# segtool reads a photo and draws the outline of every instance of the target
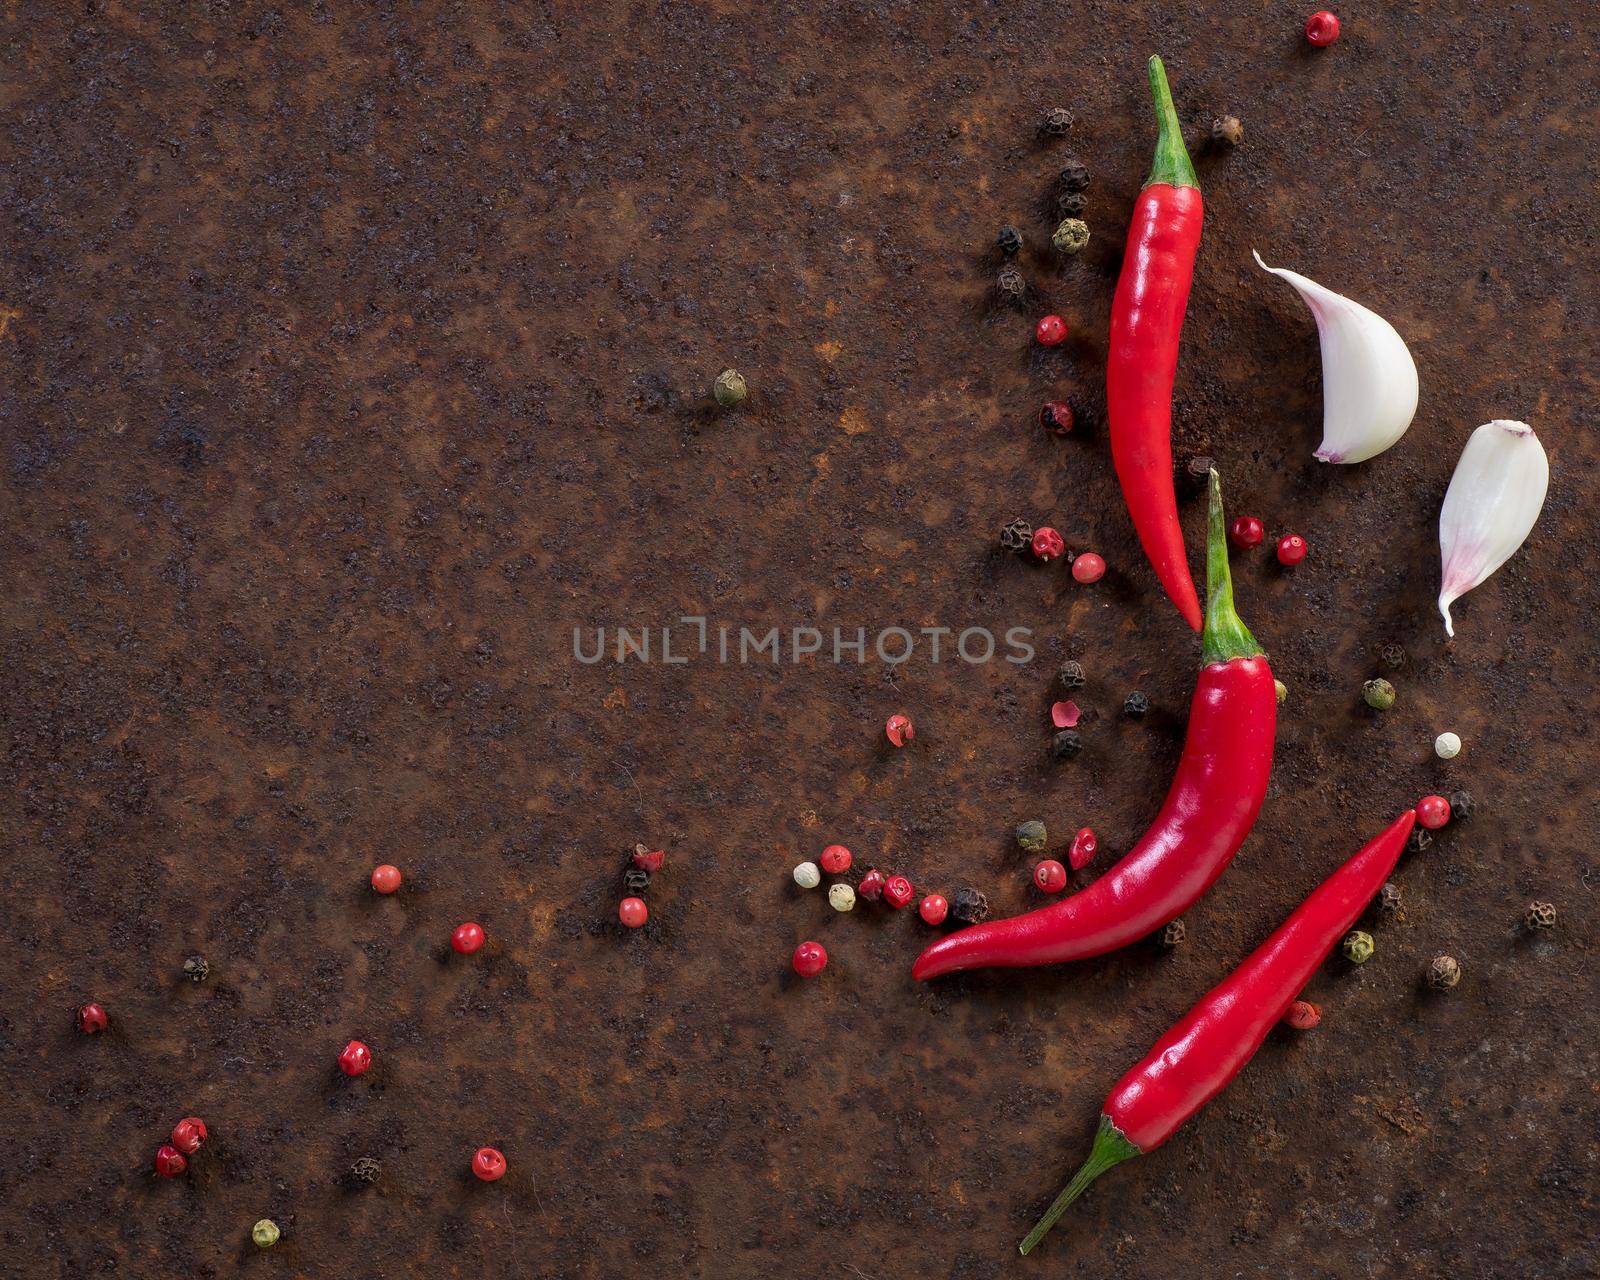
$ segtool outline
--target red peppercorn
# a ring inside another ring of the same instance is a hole
[[[186,1117],[175,1125],[171,1135],[171,1145],[186,1155],[194,1155],[209,1136],[204,1120],[197,1117]]]
[[[1259,546],[1264,538],[1264,525],[1258,518],[1251,516],[1240,516],[1229,525],[1228,536],[1233,545],[1241,549],[1248,550]]]
[[[479,1179],[488,1182],[496,1181],[503,1176],[507,1170],[507,1161],[500,1151],[491,1147],[483,1147],[476,1152],[471,1163],[472,1172]]]
[[[1074,871],[1081,870],[1091,862],[1097,853],[1098,845],[1096,835],[1092,828],[1084,827],[1076,833],[1069,850],[1069,862]]]
[[[1053,725],[1057,730],[1072,728],[1079,723],[1082,713],[1076,703],[1070,700],[1054,702],[1051,708],[1051,717]]]
[[[400,888],[402,881],[402,874],[396,866],[389,864],[382,864],[375,867],[371,874],[371,885],[376,892],[386,895],[394,893]]]
[[[1419,800],[1415,807],[1418,825],[1429,830],[1437,830],[1449,822],[1451,815],[1451,808],[1448,800],[1438,795],[1428,795]]]
[[[827,954],[822,944],[812,941],[804,941],[795,948],[791,961],[794,971],[803,978],[809,978],[820,974],[827,964]]]
[[[1338,39],[1340,32],[1340,23],[1338,17],[1330,11],[1324,10],[1314,13],[1306,20],[1305,35],[1308,42],[1316,47],[1328,47]]]
[[[1099,581],[1104,575],[1106,568],[1103,558],[1093,552],[1086,552],[1076,557],[1072,564],[1072,575],[1079,583],[1088,584]]]
[[[622,924],[631,929],[635,929],[644,925],[648,918],[648,907],[644,900],[638,897],[626,897],[619,903],[618,917]]]
[[[338,1065],[344,1074],[351,1077],[357,1077],[369,1070],[373,1062],[373,1054],[369,1047],[359,1040],[350,1040],[338,1057]]]
[[[888,718],[885,727],[886,736],[891,744],[897,748],[903,747],[905,743],[914,740],[914,727],[910,718],[904,714],[896,713]]]
[[[93,1034],[106,1030],[108,1025],[108,1015],[101,1005],[91,1002],[80,1007],[76,1016],[77,1027],[82,1033]]]
[[[1321,1020],[1321,1009],[1315,1004],[1302,1000],[1296,1000],[1290,1006],[1283,1019],[1286,1024],[1297,1030],[1309,1030],[1317,1026]]]
[[[1076,422],[1071,405],[1061,401],[1047,402],[1041,409],[1039,417],[1041,426],[1055,435],[1062,436],[1071,432]]]
[[[181,1175],[187,1168],[188,1163],[186,1157],[171,1144],[162,1144],[157,1150],[154,1161],[154,1171],[161,1177],[175,1177]]]
[[[1048,347],[1057,346],[1067,338],[1067,325],[1060,316],[1054,314],[1041,317],[1036,326],[1036,338],[1039,344]]]
[[[1033,870],[1033,883],[1041,891],[1048,894],[1058,893],[1065,888],[1067,881],[1067,870],[1058,860],[1047,859],[1039,862]]]
[[[1031,545],[1032,554],[1042,562],[1047,563],[1064,552],[1065,546],[1064,540],[1059,532],[1049,527],[1041,527],[1034,533]]]
[[[1277,558],[1280,564],[1287,566],[1297,565],[1305,558],[1308,548],[1304,539],[1299,535],[1290,533],[1280,539],[1277,546]]]
[[[919,905],[919,914],[923,921],[930,925],[936,925],[942,923],[948,914],[949,904],[943,896],[938,894],[929,894],[924,897]]]
[[[822,851],[819,860],[822,870],[830,874],[842,874],[850,869],[854,857],[846,846],[834,844],[827,847]]]
[[[665,853],[661,850],[648,850],[641,844],[636,846],[635,850],[631,857],[632,866],[653,875],[660,870],[664,863]]]
[[[909,904],[914,896],[914,888],[909,879],[901,875],[890,875],[884,884],[883,899],[892,907],[898,910]]]
[[[875,868],[868,870],[863,877],[857,889],[858,896],[869,901],[875,901],[881,899],[886,883],[886,878],[882,872]]]
[[[451,946],[458,953],[466,955],[475,953],[484,945],[485,933],[481,926],[474,922],[465,922],[458,926],[451,935]]]

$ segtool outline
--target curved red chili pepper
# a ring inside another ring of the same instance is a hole
[[[1149,58],[1149,78],[1160,131],[1151,173],[1134,207],[1121,274],[1113,302],[1106,386],[1112,458],[1130,515],[1146,555],[1170,598],[1193,629],[1201,629],[1201,610],[1188,565],[1173,486],[1171,432],[1172,393],[1178,357],[1178,348],[1202,225],[1203,200],[1184,144],[1161,59]]]
[[[1271,766],[1276,714],[1275,681],[1266,658],[1234,610],[1219,480],[1211,472],[1208,532],[1208,606],[1202,653],[1207,664],[1198,677],[1182,759],[1159,815],[1134,848],[1091,886],[1063,900],[1016,917],[973,926],[930,945],[916,960],[912,977],[921,980],[976,967],[1022,967],[1079,959],[1107,952],[1151,934],[1197,901],[1222,873],[1250,831],[1264,799]]]
[[[1270,937],[1161,1038],[1141,1062],[1119,1081],[1108,1096],[1089,1158],[1023,1242],[1019,1251],[1027,1254],[1091,1182],[1116,1163],[1152,1151],[1230,1083],[1255,1053],[1335,944],[1345,934],[1391,873],[1417,817],[1410,809],[1313,891]]]

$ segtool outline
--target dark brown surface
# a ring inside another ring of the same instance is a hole
[[[5,907],[0,1273],[30,1276],[408,1275],[901,1277],[1582,1276],[1596,1272],[1595,763],[1596,41],[1578,6],[1352,5],[1335,49],[1306,51],[1297,6],[1225,3],[1185,18],[1116,4],[896,5],[744,6],[228,5],[6,5],[0,184],[4,474]],[[1194,137],[1225,109],[1244,119],[1244,147],[1198,160],[1209,212],[1179,374],[1178,452],[1216,455],[1234,508],[1309,537],[1310,559],[1283,575],[1264,552],[1239,560],[1239,603],[1290,689],[1271,797],[1236,866],[1187,918],[1189,942],[1058,971],[911,985],[924,925],[879,907],[842,918],[789,884],[789,866],[833,839],[934,889],[978,884],[1002,914],[1032,902],[1010,827],[1038,815],[1059,842],[1088,822],[1120,853],[1153,814],[1178,750],[1196,649],[1138,556],[1097,426],[1106,321],[1124,224],[1153,142],[1141,61],[1159,48]],[[1401,869],[1407,908],[1360,971],[1330,963],[1307,993],[1326,1009],[1318,1031],[1271,1040],[1240,1082],[1159,1153],[1109,1174],[1028,1264],[1013,1246],[1079,1158],[1108,1085],[1330,869],[1419,792],[1467,786],[1481,811]],[[579,665],[573,625],[657,625],[685,613],[744,626],[1032,626],[1033,664]],[[1312,463],[1320,417],[1315,330],[1293,295],[1249,264],[1250,247],[1381,309],[1410,341],[1423,378],[1419,419],[1394,451],[1355,469]],[[1459,607],[1453,646],[1434,612],[1437,505],[1466,433],[1497,415],[1531,420],[1552,457],[1550,503],[1525,551]],[[989,552],[1011,515],[1053,523],[1113,566],[1096,589]],[[1091,165],[1091,248],[1060,271],[1040,257],[1051,176],[1069,152]],[[1050,671],[1068,654],[1088,666],[1086,753],[1068,766],[1043,759]],[[991,308],[986,247],[1005,220],[1024,227],[1035,300],[1019,313]],[[639,839],[671,849],[641,933],[613,924],[622,853]],[[185,1179],[152,1180],[151,1154],[185,1113],[204,1115],[214,1137]],[[1407,648],[1395,711],[1378,719],[1358,699],[1384,642]],[[1069,388],[1089,425],[1062,442],[1032,424],[1038,401]],[[705,395],[725,365],[749,376],[750,410],[718,418]],[[358,1084],[336,1078],[333,1058],[352,1034],[374,1045],[379,1066]],[[1047,355],[1027,335],[1048,302],[1082,335]],[[833,958],[814,984],[787,976],[788,951],[813,935]],[[450,928],[474,917],[493,939],[476,959],[441,958]],[[491,1187],[464,1176],[479,1143],[503,1145],[512,1173]],[[1424,996],[1423,969],[1442,950],[1464,966],[1455,992]],[[1064,144],[1032,138],[1040,110],[1060,101],[1079,115]],[[1559,928],[1534,940],[1515,929],[1529,897],[1557,903]],[[916,717],[916,745],[888,755],[877,735],[890,710]],[[76,1036],[70,1011],[88,997],[108,1006],[110,1034]],[[408,890],[380,900],[364,886],[375,861],[401,864]],[[285,1228],[278,1253],[257,1258],[247,1231],[264,1214]],[[378,1185],[352,1191],[342,1175],[363,1154],[383,1161]],[[1448,766],[1428,752],[1444,727],[1467,743]],[[1116,714],[1135,686],[1155,704],[1142,724]],[[180,978],[191,952],[211,961],[205,986]]]

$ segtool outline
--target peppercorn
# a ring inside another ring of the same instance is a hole
[[[154,1171],[159,1176],[169,1178],[181,1175],[187,1168],[188,1162],[185,1156],[170,1144],[164,1143],[159,1146],[154,1159]]]
[[[996,244],[1002,254],[1008,257],[1015,256],[1023,247],[1023,238],[1021,233],[1015,226],[1008,224],[1001,227],[996,238]]]
[[[855,905],[856,899],[855,890],[847,883],[840,882],[830,885],[827,896],[829,904],[837,911],[843,913],[851,911]]]
[[[1076,727],[1082,716],[1082,712],[1075,702],[1068,700],[1052,702],[1051,711],[1051,720],[1056,729],[1066,729]]]
[[[1046,859],[1040,861],[1034,868],[1032,879],[1035,886],[1042,892],[1049,894],[1059,893],[1067,885],[1067,869],[1056,859]]]
[[[1037,322],[1035,328],[1035,339],[1038,344],[1045,347],[1055,347],[1064,342],[1068,335],[1068,326],[1062,317],[1052,313],[1041,317]]]
[[[853,861],[853,855],[847,847],[837,844],[826,846],[819,858],[821,869],[829,874],[839,875],[848,871]]]
[[[273,1248],[279,1241],[281,1237],[281,1230],[273,1220],[264,1218],[256,1222],[251,1228],[251,1237],[254,1244],[262,1250]]]
[[[713,396],[718,405],[726,409],[734,409],[743,404],[748,397],[747,383],[741,374],[733,369],[723,371],[716,379],[713,388]]]
[[[1158,937],[1159,945],[1164,949],[1170,950],[1180,945],[1185,941],[1186,931],[1183,920],[1179,918],[1168,923],[1161,931]]]
[[[1014,301],[1020,301],[1028,291],[1026,281],[1021,272],[1011,265],[1007,265],[1000,270],[996,277],[996,290],[1002,295]]]
[[[868,870],[862,879],[857,889],[858,896],[870,901],[876,901],[881,898],[886,880],[884,873],[874,867]]]
[[[1179,477],[1181,486],[1186,496],[1194,496],[1207,490],[1209,478],[1209,474],[1215,465],[1214,459],[1207,455],[1195,455],[1188,458]]]
[[[1321,1008],[1314,1003],[1296,999],[1289,1007],[1285,1014],[1283,1021],[1292,1028],[1303,1031],[1315,1028],[1321,1021]]]
[[[1474,815],[1476,808],[1475,801],[1469,792],[1463,790],[1452,793],[1449,798],[1452,815],[1455,820],[1462,821],[1470,820]]]
[[[507,1169],[507,1162],[503,1154],[497,1149],[487,1146],[477,1150],[471,1162],[471,1168],[474,1175],[483,1181],[489,1182],[497,1180],[503,1176]]]
[[[918,907],[919,916],[926,924],[937,925],[943,922],[948,914],[949,904],[943,896],[938,894],[929,894],[924,897]]]
[[[1449,803],[1443,796],[1429,795],[1420,799],[1415,806],[1417,824],[1430,830],[1438,830],[1449,822],[1451,815]]]
[[[1429,987],[1436,990],[1447,990],[1456,986],[1461,979],[1461,970],[1459,964],[1452,956],[1440,955],[1433,959],[1427,970],[1426,980]]]
[[[1392,707],[1396,699],[1395,687],[1384,678],[1375,678],[1365,682],[1363,686],[1363,697],[1368,706],[1380,711],[1386,711]]]
[[[402,875],[399,869],[391,864],[380,864],[371,871],[370,881],[372,888],[379,894],[388,895],[398,891],[402,882]]]
[[[791,958],[791,965],[795,972],[803,978],[811,978],[822,972],[826,965],[828,957],[825,949],[821,944],[814,941],[804,941],[795,948]]]
[[[1072,575],[1077,582],[1087,585],[1099,581],[1104,575],[1106,567],[1104,559],[1098,554],[1091,552],[1085,552],[1076,556],[1072,562]]]
[[[1307,19],[1304,30],[1306,40],[1315,47],[1326,47],[1337,41],[1340,31],[1340,22],[1338,16],[1326,9],[1314,13]]]
[[[1086,209],[1087,199],[1082,191],[1063,191],[1057,194],[1054,204],[1057,217],[1063,219],[1079,219]]]
[[[1069,760],[1078,756],[1082,749],[1082,738],[1076,729],[1067,729],[1054,734],[1051,741],[1051,754],[1058,760]]]
[[[1066,552],[1064,540],[1058,531],[1049,527],[1042,527],[1035,531],[1031,544],[1031,550],[1034,557],[1042,563],[1047,563]]]
[[[912,720],[904,714],[897,713],[888,717],[885,726],[886,739],[896,748],[900,748],[914,739],[915,734]]]
[[[1059,667],[1056,674],[1056,682],[1063,691],[1074,691],[1085,686],[1085,673],[1081,663],[1070,659]]]
[[[1376,900],[1377,909],[1381,915],[1397,919],[1402,917],[1403,907],[1403,898],[1401,888],[1393,882],[1386,882],[1379,891]]]
[[[621,900],[618,909],[618,919],[628,929],[636,929],[641,927],[648,921],[648,907],[644,900],[636,896],[630,896]]]
[[[1052,245],[1058,252],[1069,255],[1076,254],[1087,245],[1091,237],[1090,229],[1084,220],[1075,215],[1063,217],[1053,232],[1051,238]]]
[[[1554,928],[1556,923],[1556,909],[1553,903],[1542,901],[1534,901],[1529,904],[1524,914],[1523,921],[1524,927],[1530,930]]]
[[[1089,826],[1078,830],[1069,848],[1068,859],[1073,871],[1081,870],[1091,862],[1097,853],[1098,845],[1096,833]]]
[[[1074,118],[1071,112],[1065,108],[1057,106],[1048,110],[1042,119],[1040,125],[1040,131],[1044,136],[1055,137],[1065,136],[1074,125]]]
[[[1431,832],[1420,826],[1415,826],[1407,839],[1407,851],[1411,853],[1419,853],[1427,849],[1433,842],[1433,837]]]
[[[1264,537],[1264,526],[1259,518],[1247,515],[1241,515],[1231,522],[1228,529],[1229,540],[1234,546],[1242,550],[1250,550],[1260,545]]]
[[[792,874],[794,881],[800,888],[808,890],[818,887],[821,882],[821,872],[816,863],[804,861],[794,867]]]
[[[1460,737],[1453,732],[1447,731],[1437,735],[1434,744],[1435,754],[1441,759],[1447,760],[1455,758],[1460,753],[1462,745]]]
[[[1150,707],[1149,697],[1141,691],[1134,691],[1127,695],[1124,702],[1123,711],[1129,717],[1135,719],[1143,719]]]
[[[1235,115],[1224,115],[1214,119],[1211,129],[1211,137],[1214,143],[1229,146],[1236,146],[1241,143],[1244,135],[1242,123]]]
[[[892,875],[886,880],[882,897],[892,908],[898,910],[909,904],[914,896],[914,888],[910,880],[902,875]]]
[[[339,1068],[345,1075],[353,1078],[362,1075],[373,1066],[373,1053],[366,1044],[358,1040],[351,1040],[340,1053],[337,1060]]]
[[[1407,658],[1404,648],[1395,642],[1384,645],[1380,651],[1380,660],[1387,669],[1398,670],[1405,666]]]
[[[370,1185],[377,1182],[381,1173],[381,1166],[378,1160],[369,1156],[363,1156],[355,1161],[351,1167],[350,1172],[351,1179],[357,1183]]]
[[[476,953],[484,944],[486,935],[482,927],[475,922],[468,921],[458,925],[451,935],[451,946],[457,953],[467,955]]]
[[[97,1003],[90,1002],[81,1006],[77,1012],[76,1019],[78,1030],[86,1034],[93,1034],[106,1030],[108,1023],[108,1017],[103,1007]]]
[[[185,1117],[174,1126],[170,1140],[172,1145],[187,1156],[197,1153],[209,1135],[204,1121],[198,1117]]]
[[[1071,405],[1063,401],[1051,401],[1042,406],[1039,415],[1040,426],[1056,435],[1066,435],[1072,431],[1075,423],[1075,416]]]
[[[1015,833],[1017,843],[1024,852],[1035,853],[1043,850],[1047,842],[1047,832],[1044,823],[1038,820],[1027,820],[1017,826]]]
[[[1356,930],[1349,933],[1343,940],[1341,947],[1342,953],[1347,960],[1356,965],[1364,964],[1374,954],[1375,944],[1371,935],[1363,931]]]
[[[999,542],[1002,549],[1014,553],[1019,553],[1031,547],[1033,532],[1031,524],[1020,517],[1012,520],[1002,527],[999,537]]]
[[[1275,698],[1278,706],[1282,706],[1286,704],[1288,693],[1287,686],[1280,680],[1274,679]]]
[[[1305,559],[1309,547],[1301,535],[1290,533],[1285,535],[1278,541],[1276,553],[1279,563],[1284,566],[1291,567],[1298,564]]]
[[[624,872],[623,885],[628,895],[638,895],[643,893],[647,888],[650,882],[650,874],[639,868],[631,867]]]
[[[1065,162],[1059,172],[1058,178],[1061,188],[1067,191],[1082,192],[1090,186],[1090,171],[1078,158],[1072,157]]]
[[[968,924],[976,924],[985,919],[989,913],[989,905],[984,894],[973,887],[959,888],[950,897],[950,915],[957,921]]]
[[[209,964],[203,957],[195,955],[189,957],[184,961],[182,970],[185,977],[195,984],[203,983],[209,975]]]
[[[636,845],[631,856],[632,865],[652,876],[661,870],[664,863],[665,852],[661,850],[651,850],[641,843]]]

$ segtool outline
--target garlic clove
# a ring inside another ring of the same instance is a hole
[[[1519,549],[1536,522],[1547,494],[1549,475],[1548,458],[1532,428],[1523,422],[1496,419],[1477,428],[1469,439],[1454,470],[1440,513],[1441,585],[1438,603],[1449,636],[1454,636],[1450,605],[1459,597],[1482,583]]]
[[[1312,311],[1318,327],[1323,370],[1324,438],[1313,456],[1322,461],[1347,464],[1365,461],[1389,448],[1406,432],[1416,412],[1419,388],[1416,366],[1408,348],[1389,322],[1365,307],[1287,269],[1269,267],[1254,250],[1256,264],[1293,286]]]

